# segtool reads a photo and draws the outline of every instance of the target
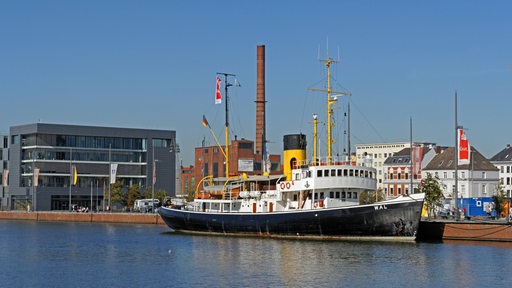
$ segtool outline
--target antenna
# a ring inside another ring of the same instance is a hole
[[[329,48],[329,43],[328,45],[329,41],[328,37],[327,35],[326,44],[326,58],[329,59],[328,55],[329,56],[328,50]]]

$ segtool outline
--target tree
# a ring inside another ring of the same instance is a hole
[[[496,217],[500,219],[502,212],[507,212],[505,207],[506,197],[505,193],[504,193],[502,184],[500,183],[496,188],[496,192],[492,197],[493,205],[496,212]]]
[[[117,180],[114,184],[111,185],[111,193],[110,197],[111,199],[111,203],[119,203],[124,206],[127,204],[126,197],[125,193],[123,193],[123,187],[121,181]]]
[[[427,173],[427,177],[423,179],[420,185],[420,191],[425,193],[424,205],[427,207],[428,215],[429,220],[432,215],[435,217],[437,208],[441,205],[444,198],[442,191],[442,186],[439,182],[439,178],[437,176],[433,177],[431,173]]]
[[[135,200],[140,199],[141,199],[141,195],[139,191],[140,190],[140,186],[136,184],[135,184],[128,189],[127,196],[127,206],[129,207],[133,207]]]
[[[381,188],[380,188],[375,191],[365,191],[360,194],[360,204],[372,204],[376,202],[383,201],[385,198],[385,196]]]
[[[154,198],[159,200],[162,203],[165,197],[169,195],[168,194],[166,190],[163,189],[159,189],[154,192]],[[146,189],[143,195],[144,199],[151,199],[153,195],[152,194],[152,190],[150,189]]]

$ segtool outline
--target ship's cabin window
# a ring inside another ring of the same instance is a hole
[[[293,196],[293,201],[297,201],[298,200],[298,196],[299,195],[295,194]]]
[[[331,174],[330,175],[332,176],[336,176],[336,170],[335,169],[331,169]]]
[[[341,198],[344,199],[346,198],[346,193],[347,192],[343,191],[341,193]]]
[[[338,199],[340,198],[340,193],[341,192],[337,191],[335,193],[335,198]]]
[[[338,169],[337,171],[337,175],[338,177],[342,176],[342,169]]]
[[[295,177],[294,176],[295,180],[299,180],[302,178],[300,176],[302,175],[299,173],[297,173],[294,175]]]
[[[345,169],[343,171],[343,176],[348,176],[348,171],[349,170]]]
[[[329,193],[329,198],[334,198],[334,193],[335,192],[331,191]]]
[[[354,176],[354,171],[355,170],[351,169],[349,171],[349,176],[352,176],[350,177]]]
[[[355,176],[358,177],[359,175],[359,170],[355,170]]]
[[[318,199],[324,199],[324,192],[321,192],[320,194],[320,198]]]
[[[358,195],[358,193],[357,192],[353,192],[353,199],[357,199]]]
[[[368,178],[368,171],[365,171],[365,177]]]
[[[352,198],[352,192],[348,191],[350,192],[347,192],[347,198],[350,198],[348,199]]]
[[[329,170],[325,169],[327,170],[324,170],[324,176],[327,177],[329,176]]]
[[[317,170],[317,177],[322,177],[322,170]]]

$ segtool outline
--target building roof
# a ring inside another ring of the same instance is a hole
[[[499,152],[490,159],[491,162],[497,162],[512,161],[512,149],[510,145],[511,144],[507,144],[505,148]]]
[[[449,147],[442,152],[435,156],[430,163],[422,170],[455,170],[454,158],[455,154],[455,147]],[[458,165],[458,169],[467,170],[489,170],[496,171],[499,169],[494,165],[472,146],[469,148],[471,149],[470,164]]]
[[[384,163],[385,164],[403,164],[410,163],[411,153],[411,149],[409,148],[405,148],[395,153],[391,156],[387,157]],[[422,154],[422,156],[425,156],[430,150],[435,148],[423,147]]]

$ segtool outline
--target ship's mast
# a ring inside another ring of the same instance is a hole
[[[309,90],[318,91],[327,93],[327,165],[332,165],[332,144],[335,142],[332,138],[332,126],[334,126],[334,122],[331,120],[333,112],[330,106],[337,101],[337,96],[348,95],[352,94],[347,92],[333,91],[331,88],[331,73],[330,71],[331,63],[337,63],[338,61],[329,58],[325,60],[319,60],[324,63],[327,68],[327,88],[326,90],[314,88],[309,88]],[[330,94],[335,93],[335,96]]]
[[[224,79],[225,87],[225,157],[226,161],[225,166],[226,164],[225,173],[225,177],[228,178],[229,176],[229,118],[228,114],[229,110],[228,105],[229,100],[228,91],[228,87],[232,86],[232,84],[228,82],[228,76],[233,76],[233,77],[237,76],[235,74],[223,73],[217,73],[217,75],[223,75],[225,80]]]

